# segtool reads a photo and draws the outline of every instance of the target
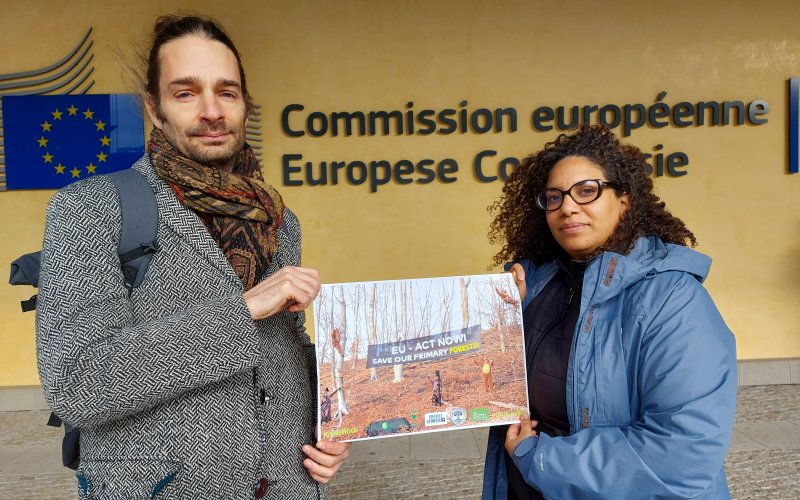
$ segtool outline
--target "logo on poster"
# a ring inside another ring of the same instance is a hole
[[[448,416],[446,412],[436,412],[432,413],[425,413],[425,426],[431,426],[444,425],[448,423]]]
[[[474,408],[470,410],[470,420],[474,422],[488,421],[490,417],[489,408],[485,407],[479,408]]]
[[[449,415],[450,419],[454,425],[460,425],[466,422],[467,416],[466,409],[458,407],[454,407],[449,410]]]

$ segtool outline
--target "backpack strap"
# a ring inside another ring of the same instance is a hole
[[[41,251],[23,255],[17,258],[11,265],[11,272],[9,282],[12,285],[30,285],[38,288],[39,275],[40,273],[40,257]],[[37,295],[33,295],[30,299],[21,301],[22,312],[28,312],[36,309]]]
[[[134,288],[138,287],[143,281],[153,255],[159,248],[157,241],[158,219],[158,211],[154,192],[144,174],[132,168],[123,170],[106,175],[114,184],[120,200],[120,206],[122,217],[122,227],[118,252],[126,286],[130,292]]]
[[[126,288],[130,291],[141,284],[153,255],[159,248],[157,241],[158,211],[154,193],[144,174],[132,168],[105,175],[114,185],[120,200],[120,206],[122,217],[120,241],[118,251]],[[40,269],[40,252],[34,252],[20,256],[12,263],[9,283],[13,285],[30,285],[38,288]],[[38,296],[34,295],[29,299],[21,302],[23,312],[35,310]]]

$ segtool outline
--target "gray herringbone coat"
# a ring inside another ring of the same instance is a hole
[[[301,444],[313,442],[313,355],[301,315],[285,312],[263,321],[253,321],[243,300],[243,285],[196,214],[181,205],[168,185],[157,177],[147,156],[133,166],[145,173],[155,192],[159,211],[158,240],[162,250],[155,254],[142,285],[127,296],[117,252],[121,215],[114,187],[109,180],[99,177],[73,184],[55,194],[48,205],[37,313],[37,356],[40,375],[48,404],[62,419],[81,428],[81,460],[77,475],[81,499],[251,499],[260,477],[269,479],[267,499],[326,497],[326,491],[312,480],[302,464]],[[277,257],[268,274],[285,265],[300,264],[300,228],[295,216],[286,208]]]

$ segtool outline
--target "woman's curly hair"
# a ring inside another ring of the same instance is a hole
[[[554,238],[547,224],[544,211],[537,206],[535,199],[537,194],[545,189],[552,168],[562,159],[569,156],[582,156],[592,161],[603,169],[608,180],[620,184],[616,194],[627,193],[629,200],[629,206],[615,231],[600,250],[628,254],[639,236],[657,236],[667,243],[696,246],[696,238],[681,220],[671,215],[653,191],[653,184],[648,175],[649,168],[642,152],[634,146],[622,144],[609,129],[598,126],[584,126],[571,135],[561,134],[552,142],[546,144],[544,149],[527,157],[504,184],[502,196],[487,209],[495,215],[488,234],[491,244],[504,243],[502,250],[493,258],[495,266],[511,260],[530,259],[537,265],[566,254]]]

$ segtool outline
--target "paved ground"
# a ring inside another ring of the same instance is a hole
[[[467,430],[412,437],[403,437],[354,443],[349,460],[331,486],[334,499],[392,499],[425,498],[446,499],[479,498],[486,430]],[[800,385],[743,387],[739,392],[737,418],[733,441],[725,463],[733,498],[800,499]],[[62,430],[46,427],[47,412],[0,412],[0,499],[58,499],[73,500],[77,497],[74,476],[60,465],[58,446]]]

